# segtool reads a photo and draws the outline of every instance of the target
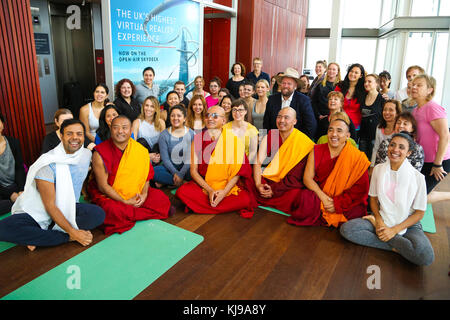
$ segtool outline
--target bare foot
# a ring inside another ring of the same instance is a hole
[[[376,223],[375,218],[373,215],[368,215],[361,218],[368,220],[372,223],[374,227],[376,227]]]
[[[28,245],[27,247],[30,251],[34,251],[36,248],[36,246]]]

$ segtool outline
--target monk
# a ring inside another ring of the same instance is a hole
[[[88,185],[88,191],[91,201],[104,209],[106,216],[102,227],[105,234],[122,233],[132,228],[137,221],[151,219],[166,219],[169,215],[169,210],[173,211],[168,197],[161,191],[150,187],[149,182],[153,177],[154,173],[150,160],[148,150],[140,144],[131,138],[131,121],[125,116],[121,115],[113,119],[111,126],[111,138],[95,147],[92,159],[93,176]]]
[[[349,124],[344,119],[335,119],[330,124],[328,130],[328,143],[314,146],[313,150],[309,154],[303,178],[303,182],[307,189],[302,189],[298,202],[300,210],[295,210],[287,222],[299,226],[332,226],[336,227],[349,220],[367,215],[367,202],[369,187],[368,167],[370,163],[365,154],[346,141],[350,136]]]
[[[276,123],[277,129],[269,131],[268,135],[265,136],[261,142],[258,153],[257,162],[253,167],[253,175],[255,183],[253,190],[253,194],[260,205],[272,207],[291,215],[295,210],[299,210],[297,200],[304,186],[303,181],[303,175],[306,164],[307,156],[314,146],[314,142],[307,136],[297,129],[295,127],[297,121],[296,112],[292,107],[287,107],[280,110],[276,119]],[[266,168],[262,172],[262,165],[271,158],[272,158]]]
[[[215,214],[238,211],[243,218],[252,218],[256,202],[251,198],[246,186],[250,183],[252,176],[252,170],[245,152],[245,144],[229,130],[221,130],[226,121],[224,108],[217,106],[213,106],[206,111],[206,128],[196,135],[191,145],[191,160],[190,173],[193,180],[186,183],[177,190],[176,195],[186,206],[186,211],[191,210],[196,213],[205,214]]]

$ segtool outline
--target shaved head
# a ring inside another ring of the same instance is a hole
[[[297,112],[293,108],[289,106],[289,107],[282,108],[279,112],[278,115],[284,115],[289,114],[294,118],[298,117],[297,116]]]

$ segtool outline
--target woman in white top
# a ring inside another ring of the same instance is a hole
[[[186,95],[186,98],[190,100],[194,95],[198,94],[203,95],[204,98],[208,97],[210,94],[207,92],[203,90],[205,83],[205,81],[203,77],[201,76],[197,76],[194,80],[194,90],[190,92]]]
[[[410,164],[406,158],[410,155],[415,143],[407,133],[395,133],[388,146],[388,161],[375,167],[371,178],[369,194],[370,198],[370,204],[373,214],[365,217],[351,220],[342,225],[340,231],[341,235],[348,240],[358,244],[396,252],[411,262],[417,265],[430,265],[434,259],[434,252],[430,242],[423,232],[420,222],[424,215],[427,204],[427,196],[425,180],[424,176]]]
[[[157,146],[160,133],[165,129],[165,123],[160,116],[160,107],[157,97],[151,96],[145,99],[141,108],[141,112],[137,119],[133,121],[132,127],[132,131],[136,140],[145,146],[150,151],[150,158],[153,164],[158,164],[160,161],[160,155]]]
[[[90,103],[85,105],[80,109],[79,118],[85,126],[86,130],[86,136],[91,142],[95,142],[96,131],[99,126],[99,120],[100,114],[104,107],[105,107],[105,103],[108,97],[109,91],[108,87],[104,84],[97,84],[93,94],[95,100]]]

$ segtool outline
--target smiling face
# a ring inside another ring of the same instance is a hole
[[[409,151],[409,144],[408,140],[402,137],[397,136],[392,139],[388,146],[387,155],[391,163],[391,165],[398,166],[402,164],[406,157],[408,157],[411,153],[411,151]]]
[[[210,92],[211,95],[216,96],[218,93],[220,89],[220,87],[218,83],[214,81],[212,81],[209,86]]]
[[[222,108],[224,109],[225,113],[227,113],[231,112],[231,108],[232,102],[230,98],[228,97],[226,98],[224,98],[221,104]]]
[[[370,76],[367,76],[365,79],[364,83],[364,87],[367,92],[368,90],[368,92],[373,90],[377,90],[378,86],[377,81],[374,77]]]
[[[389,102],[385,104],[383,108],[382,115],[384,119],[386,122],[390,122],[394,121],[397,115],[396,108],[395,104],[393,103]]]
[[[242,71],[242,69],[240,65],[239,64],[235,64],[233,68],[234,75],[237,76],[241,75]]]
[[[385,77],[380,77],[380,86],[383,91],[387,91],[389,88],[391,82],[392,81]]]
[[[413,125],[408,119],[401,118],[397,119],[395,126],[395,132],[398,133],[402,131],[406,131],[410,133],[414,132]]]
[[[173,109],[170,114],[170,122],[173,129],[178,129],[183,127],[185,122],[185,117],[182,111],[178,109]]]
[[[339,72],[339,69],[337,65],[333,63],[330,63],[327,69],[327,73],[328,81],[329,81],[333,82],[336,78]]]
[[[82,125],[78,123],[68,125],[68,126],[64,128],[64,132],[61,135],[61,141],[65,150],[67,154],[72,154],[79,150],[83,146],[85,138],[84,135],[84,131]]]
[[[321,63],[317,63],[319,64],[316,64],[315,68],[315,72],[317,76],[321,76],[324,73],[325,69],[324,65]]]
[[[328,108],[331,114],[342,111],[342,101],[339,97],[338,95],[331,95],[328,99]]]
[[[237,121],[240,121],[245,119],[245,115],[247,114],[247,110],[246,109],[243,105],[238,105],[240,106],[233,106],[231,110],[233,119]]]
[[[342,147],[350,136],[349,129],[347,125],[341,120],[333,120],[330,124],[328,130],[327,137],[328,135],[328,141],[329,147],[334,148],[334,149]]]
[[[295,79],[288,77],[284,77],[281,81],[280,87],[281,89],[281,94],[285,97],[287,98],[291,96],[293,92],[297,89],[297,83]]]
[[[225,112],[223,108],[218,106],[213,106],[207,110],[205,118],[206,122],[206,125],[207,129],[220,129],[225,123]]]
[[[119,144],[121,144],[127,141],[128,141],[131,136],[131,124],[130,120],[125,117],[117,117],[115,118],[114,118],[111,124],[111,137],[114,143]]]
[[[356,66],[355,66],[349,71],[348,76],[348,78],[350,82],[356,82],[362,77],[362,73],[360,68]]]
[[[263,82],[258,82],[256,85],[256,92],[259,97],[262,97],[267,95],[267,93],[269,90],[268,86]]]
[[[197,78],[196,80],[195,78],[194,85],[197,90],[203,89],[204,83],[203,79],[201,78]]]
[[[276,125],[279,131],[282,132],[288,132],[292,130],[295,126],[297,122],[297,120],[295,112],[292,108],[288,107],[290,108],[284,108],[280,110],[277,116],[276,121]]]
[[[175,84],[174,89],[178,94],[181,101],[184,97],[184,94],[186,91],[185,85],[183,84]]]
[[[104,87],[100,86],[99,86],[95,89],[94,94],[94,100],[100,103],[103,103],[106,99],[108,95]]]
[[[254,90],[252,85],[244,85],[244,97],[247,98],[251,97],[254,93]]]
[[[148,85],[152,84],[152,83],[154,79],[154,73],[150,70],[148,70],[144,72],[143,76],[144,82]]]
[[[201,114],[204,109],[204,107],[201,99],[198,99],[194,101],[192,105],[192,109],[196,115]]]
[[[108,126],[111,127],[112,120],[118,116],[119,115],[115,109],[114,108],[110,108],[106,111],[105,116],[105,121]]]
[[[123,98],[130,98],[132,94],[132,88],[129,82],[124,82],[120,88],[120,93]]]
[[[152,100],[150,99],[146,99],[144,102],[143,109],[144,113],[144,117],[147,119],[149,119],[153,118],[155,111],[155,106]]]
[[[180,103],[180,99],[177,93],[171,93],[167,98],[167,103],[169,106],[170,107],[174,106]]]

